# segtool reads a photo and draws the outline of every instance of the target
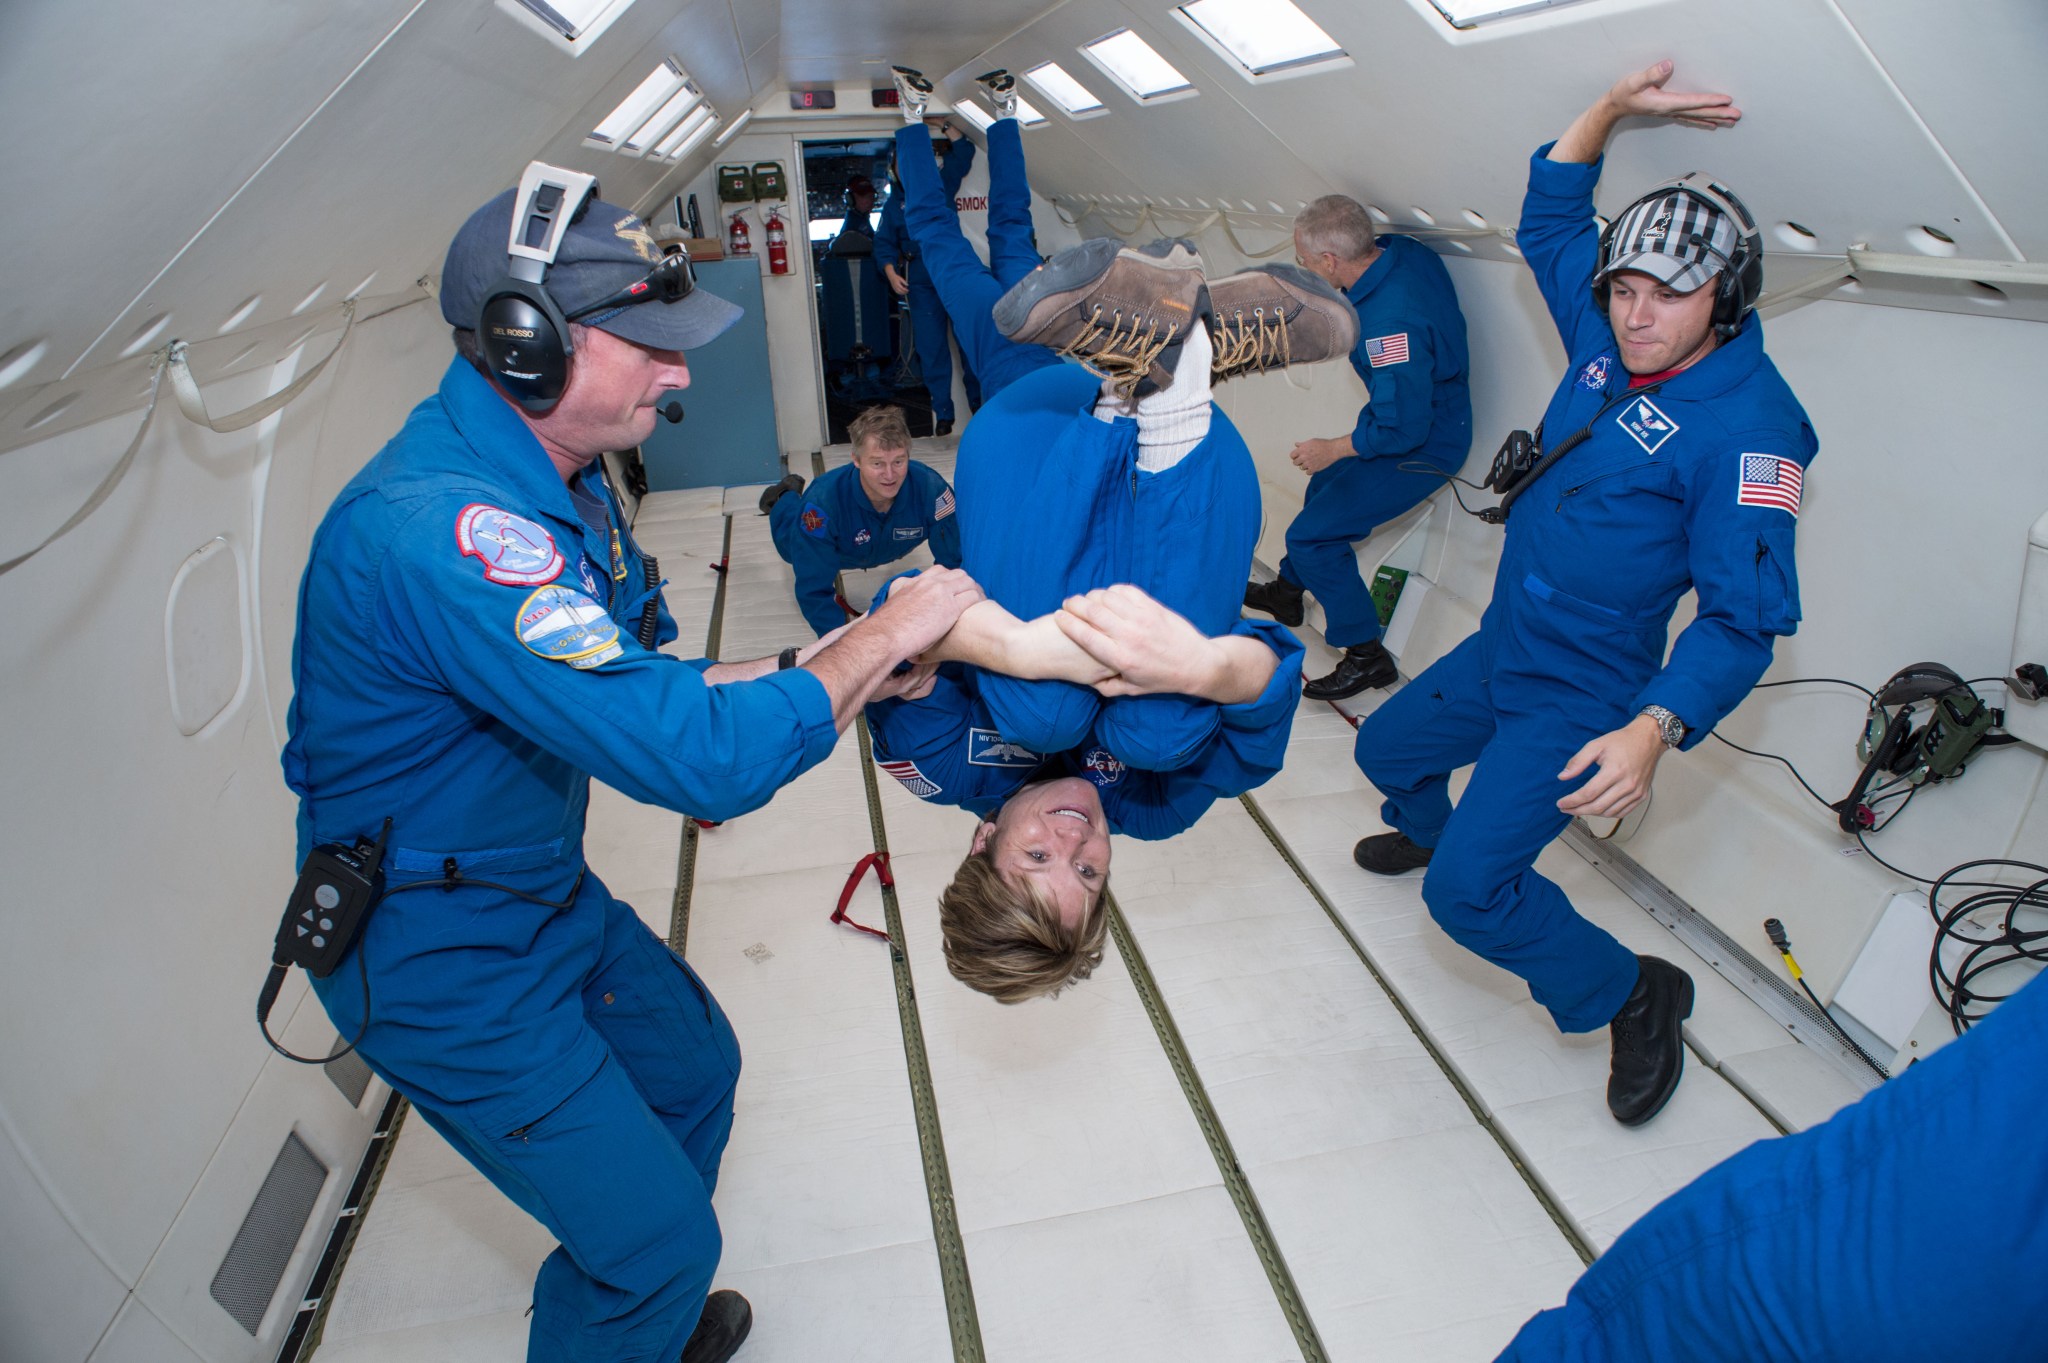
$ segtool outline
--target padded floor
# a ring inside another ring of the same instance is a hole
[[[1700,985],[1687,1077],[1669,1110],[1641,1130],[1621,1129],[1605,1112],[1606,1036],[1560,1037],[1517,980],[1456,948],[1423,911],[1419,876],[1376,880],[1350,863],[1351,843],[1381,829],[1377,798],[1351,760],[1352,727],[1332,706],[1303,704],[1284,771],[1250,801],[1307,873],[1305,884],[1242,802],[1219,803],[1191,832],[1163,844],[1117,839],[1113,885],[1143,969],[1111,950],[1094,977],[1056,998],[1005,1008],[953,982],[941,958],[935,899],[968,844],[973,817],[922,801],[865,767],[853,735],[766,808],[698,836],[685,951],[732,1016],[746,1062],[716,1203],[727,1240],[718,1283],[745,1291],[757,1310],[746,1363],[950,1358],[952,1340],[889,944],[827,921],[854,862],[876,846],[867,793],[874,781],[901,904],[906,954],[980,1339],[989,1360],[1097,1359],[1269,1363],[1305,1354],[1139,990],[1148,972],[1320,1349],[1331,1359],[1490,1360],[1528,1315],[1561,1299],[1581,1263],[1558,1218],[1599,1249],[1660,1198],[1748,1142],[1821,1119],[1856,1093],[1569,850],[1553,846],[1538,865],[1625,943],[1685,962]],[[532,1274],[552,1243],[415,1119],[408,1122],[329,1309],[320,1363],[498,1363],[521,1356]],[[636,533],[662,563],[684,655],[703,652],[731,515],[720,655],[757,657],[809,638],[761,516],[715,491],[650,495]],[[663,936],[670,932],[683,818],[595,789],[587,851],[594,869]],[[880,926],[884,907],[872,875],[853,893],[853,916]]]

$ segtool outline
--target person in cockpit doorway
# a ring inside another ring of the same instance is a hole
[[[902,558],[921,544],[929,544],[934,561],[945,567],[960,567],[961,559],[955,496],[942,474],[909,456],[912,439],[901,409],[884,405],[862,411],[848,426],[853,462],[820,475],[806,490],[802,477],[793,473],[763,492],[759,506],[770,518],[774,546],[796,572],[795,595],[806,619],[821,637],[847,622],[834,586],[840,569],[872,569]]]
[[[1592,199],[1606,142],[1619,119],[1637,115],[1720,129],[1740,118],[1726,95],[1668,92],[1669,62],[1626,76],[1534,157],[1517,237],[1570,359],[1535,439],[1549,449],[1509,482],[1505,544],[1481,629],[1410,682],[1360,725],[1356,761],[1385,799],[1381,817],[1394,831],[1362,839],[1353,859],[1377,875],[1428,867],[1421,892],[1432,916],[1460,944],[1523,978],[1563,1032],[1611,1029],[1610,1111],[1624,1125],[1649,1121],[1678,1088],[1693,981],[1676,964],[1636,954],[1578,914],[1561,888],[1532,869],[1538,853],[1576,816],[1621,817],[1644,799],[1663,753],[1696,745],[1752,688],[1799,617],[1793,546],[1803,473],[1818,447],[1806,414],[1763,350],[1762,324],[1752,311],[1761,289],[1761,241],[1752,217],[1729,191],[1696,174],[1651,190],[1600,231]],[[1697,612],[1666,657],[1667,628],[1678,599],[1696,590]],[[1453,810],[1450,773],[1476,762],[1468,787]]]
[[[2040,1266],[2048,1256],[2048,1132],[2041,1099],[2048,1090],[2048,979],[2035,978],[1962,1036],[1812,1129],[1755,1143],[1698,1176],[1637,1219],[1581,1276],[1562,1304],[1527,1321],[1497,1363],[1931,1363],[1935,1360],[2040,1360],[2048,1357],[2048,1291],[2042,1291]]]
[[[459,1153],[560,1242],[537,1273],[527,1358],[536,1363],[721,1363],[745,1338],[752,1312],[736,1292],[709,1293],[722,1243],[711,1199],[731,1125],[740,1058],[736,1037],[704,983],[585,865],[583,837],[592,775],[633,798],[702,817],[736,818],[822,760],[865,701],[922,679],[894,667],[940,637],[977,594],[961,573],[938,567],[831,642],[747,663],[686,662],[658,651],[677,631],[597,461],[647,438],[663,393],[689,383],[685,352],[720,335],[740,309],[697,288],[685,257],[663,255],[636,214],[598,199],[592,178],[535,163],[521,182],[470,216],[446,254],[439,299],[459,354],[401,430],[338,495],[315,535],[301,589],[284,775],[300,800],[299,853],[388,831],[383,899],[331,974],[312,983],[339,1032]]]
[[[1332,701],[1395,682],[1398,669],[1384,646],[1375,602],[1359,571],[1355,546],[1380,526],[1414,507],[1441,488],[1443,474],[1456,474],[1470,451],[1472,428],[1466,325],[1449,275],[1437,253],[1406,235],[1377,236],[1367,208],[1347,196],[1331,194],[1308,205],[1294,220],[1296,261],[1344,292],[1358,311],[1360,339],[1349,359],[1370,394],[1349,435],[1300,441],[1289,454],[1293,464],[1310,477],[1301,510],[1285,531],[1287,550],[1274,580],[1249,584],[1242,603],[1292,626],[1304,621],[1304,592],[1312,593],[1325,611],[1325,641],[1343,652],[1334,671],[1304,684],[1307,698]]]
[[[952,391],[951,339],[947,316],[926,270],[918,259],[916,244],[908,232],[899,169],[896,182],[882,204],[880,226],[876,232],[874,258],[896,294],[906,298],[921,377],[929,394],[935,437],[951,435],[956,417]],[[948,143],[940,172],[942,190],[953,201],[975,159],[977,148],[948,120],[942,127]]]
[[[917,796],[980,814],[967,857],[939,905],[947,963],[957,978],[1007,1003],[1055,992],[1101,960],[1111,832],[1158,839],[1187,830],[1212,802],[1258,786],[1279,769],[1298,698],[1301,646],[1283,626],[1239,618],[1241,589],[1259,531],[1257,477],[1241,437],[1209,398],[1212,380],[1249,369],[1343,355],[1355,341],[1356,315],[1342,295],[1308,272],[1284,264],[1209,281],[1190,242],[1167,241],[1136,249],[1102,237],[1040,262],[1029,234],[1029,190],[1014,116],[990,127],[990,265],[979,261],[942,196],[918,125],[899,134],[908,223],[988,396],[963,435],[957,469],[964,564],[988,594],[925,659],[943,661],[930,687],[867,708],[877,763]],[[1000,109],[1015,90],[1006,72],[982,78]],[[902,76],[911,106],[924,92]],[[1259,331],[1249,318],[1289,319]]]

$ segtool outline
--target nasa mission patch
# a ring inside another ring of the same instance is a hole
[[[455,533],[461,554],[481,560],[488,581],[506,585],[542,585],[556,580],[566,563],[551,534],[537,523],[487,504],[470,504],[459,513]]]
[[[1605,355],[1601,355],[1588,362],[1583,368],[1577,378],[1577,385],[1581,390],[1598,391],[1604,389],[1611,371],[1612,357]]]
[[[592,669],[623,654],[618,626],[595,600],[572,588],[556,585],[535,590],[520,606],[515,629],[521,644],[538,657],[567,663],[580,670]]]
[[[1098,747],[1089,750],[1082,762],[1084,776],[1099,787],[1107,787],[1120,781],[1126,769],[1125,764],[1105,749]]]

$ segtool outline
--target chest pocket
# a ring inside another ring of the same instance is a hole
[[[1659,453],[1647,453],[1624,441],[1620,450],[1613,447],[1586,451],[1591,456],[1581,464],[1567,458],[1551,475],[1556,484],[1554,496],[1558,511],[1569,510],[1574,499],[1591,496],[1612,497],[1641,492],[1680,501],[1682,495],[1670,460]]]

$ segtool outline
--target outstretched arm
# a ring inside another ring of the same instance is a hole
[[[1711,130],[1731,126],[1742,116],[1727,94],[1666,91],[1664,87],[1674,73],[1674,64],[1667,59],[1641,71],[1626,74],[1574,121],[1548,152],[1549,161],[1590,164],[1599,160],[1616,125],[1622,118],[1634,116],[1669,119],[1689,126]]]
[[[1069,640],[1113,675],[1092,684],[1105,696],[1175,693],[1194,696],[1225,705],[1243,704],[1260,698],[1280,662],[1274,651],[1258,638],[1236,634],[1207,638],[1190,622],[1134,585],[1121,584],[1068,598],[1053,618]]]

